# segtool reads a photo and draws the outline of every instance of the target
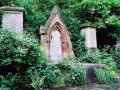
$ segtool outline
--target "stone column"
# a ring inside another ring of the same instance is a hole
[[[2,19],[2,27],[6,29],[14,30],[18,33],[22,33],[23,29],[23,14],[24,8],[20,7],[16,7],[2,6],[1,8],[0,6],[0,11],[1,9],[4,13]]]
[[[97,48],[97,43],[96,34],[96,30],[92,25],[88,24],[85,24],[81,25],[80,29],[81,27],[81,34],[85,36],[85,45],[89,51],[91,49],[92,50],[96,50]]]
[[[43,46],[46,42],[46,35],[44,31],[44,26],[40,26],[39,35],[40,33],[40,40],[42,41],[40,41]]]

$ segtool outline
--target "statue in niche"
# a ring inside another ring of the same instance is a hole
[[[58,28],[56,27],[52,30],[51,34],[50,39],[51,37],[50,44],[50,59],[51,61],[60,60],[62,55],[61,44],[61,35]]]

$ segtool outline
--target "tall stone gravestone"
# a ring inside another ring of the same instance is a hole
[[[23,14],[24,8],[20,7],[16,7],[2,6],[1,8],[0,6],[0,11],[1,9],[4,13],[3,12],[2,23],[2,27],[6,29],[14,30],[18,33],[22,33],[23,29]]]
[[[96,30],[93,25],[88,24],[85,24],[81,25],[80,29],[81,27],[81,34],[85,36],[85,45],[88,50],[89,53],[89,50],[96,50],[97,48],[97,43],[96,34]]]
[[[57,8],[58,7],[54,7],[51,14],[46,23],[44,26],[40,26],[40,33],[41,43],[41,47],[44,51],[46,53],[46,57],[52,62],[55,62],[69,56],[74,55],[73,53],[72,46],[69,35],[70,35],[70,34],[67,29],[66,25],[65,25],[61,16]]]

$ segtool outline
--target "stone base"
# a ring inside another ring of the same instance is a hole
[[[95,82],[96,81],[96,77],[94,68],[102,68],[106,65],[105,64],[101,64],[91,63],[74,63],[70,66],[77,67],[79,67],[85,71],[85,82]],[[49,64],[51,64],[50,62]],[[52,62],[52,64],[53,64],[53,63]]]
[[[97,81],[95,80],[96,76],[95,73],[94,68],[103,68],[104,66],[104,64],[97,64],[93,63],[95,64],[91,63],[74,63],[71,65],[75,67],[78,66],[84,70],[86,72],[85,77],[85,82],[91,83]],[[74,87],[76,88],[65,87],[64,85],[60,85],[62,86],[52,88],[49,90],[83,90],[84,87],[84,90],[88,90],[90,89],[85,89],[84,85],[83,87]],[[98,88],[93,89],[96,90],[98,90]],[[100,89],[101,89],[101,88],[100,87]],[[92,90],[92,89],[91,88],[91,90]]]
[[[83,69],[86,73],[85,78],[85,82],[94,82],[96,78],[96,77],[95,73],[94,68],[103,68],[104,64],[99,64],[85,63],[80,63],[80,67],[83,68]]]

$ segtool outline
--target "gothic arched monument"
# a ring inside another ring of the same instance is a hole
[[[68,30],[67,29],[66,25],[65,25],[63,20],[57,8],[58,7],[54,7],[51,14],[46,23],[44,26],[40,26],[40,33],[41,43],[41,47],[45,53],[47,58],[51,61],[54,62],[55,62],[62,59],[67,57],[69,56],[73,56],[74,54],[72,48],[72,44],[70,40],[70,34]]]

